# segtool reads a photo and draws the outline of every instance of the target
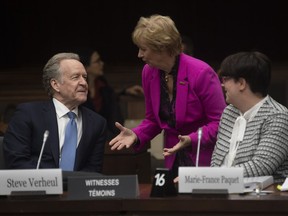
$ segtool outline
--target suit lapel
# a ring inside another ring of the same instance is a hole
[[[160,85],[160,72],[156,71],[154,71],[154,72],[151,79],[150,88],[150,93],[152,108],[155,115],[160,122],[160,119],[158,118],[159,114],[160,104],[160,97],[161,92]],[[158,69],[153,69],[156,70]]]
[[[258,122],[262,120],[261,119],[265,118],[267,115],[267,113],[270,113],[271,108],[269,103],[270,99],[269,96],[268,98],[262,105],[259,109],[257,113],[254,117],[251,122],[258,121]]]
[[[89,141],[89,134],[92,134],[88,131],[90,131],[88,127],[89,127],[89,119],[91,119],[89,115],[91,114],[89,113],[84,111],[83,107],[79,106],[79,112],[81,112],[82,118],[82,135],[80,140],[76,151],[75,166],[76,171],[81,163],[81,160],[84,158],[83,155],[86,149],[88,149],[89,142],[87,142],[87,137]]]
[[[177,87],[176,85],[177,90],[175,110],[176,110],[176,118],[178,123],[175,127],[180,128],[184,125],[181,125],[181,122],[184,122],[185,116],[186,116],[187,100],[189,88],[188,73],[187,75],[186,64],[182,61],[181,60],[181,55],[179,64],[178,75],[176,83]]]
[[[56,165],[59,165],[59,153],[60,155],[59,146],[59,138],[58,131],[57,116],[53,102],[51,101],[43,107],[43,115],[44,121],[47,126],[47,130],[49,130],[49,136],[47,140],[47,142],[49,145]]]

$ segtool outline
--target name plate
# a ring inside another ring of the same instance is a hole
[[[75,200],[103,199],[120,198],[135,198],[139,196],[139,190],[138,179],[137,175],[119,175],[115,176],[74,176],[68,177],[68,199]]]
[[[221,193],[244,193],[243,172],[243,168],[237,168],[233,167],[229,168],[223,167],[179,167],[179,179],[178,192],[181,193],[216,193],[214,194]]]
[[[1,181],[0,182],[0,195],[40,195],[49,194],[53,195],[58,194],[63,194],[62,173],[62,169],[23,169],[19,170],[0,170]]]

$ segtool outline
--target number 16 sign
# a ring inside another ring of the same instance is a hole
[[[156,168],[154,178],[151,192],[150,196],[153,197],[160,197],[171,196],[175,196],[177,193],[172,177],[170,172],[169,169],[163,168]]]

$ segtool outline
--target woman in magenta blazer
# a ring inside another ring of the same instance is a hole
[[[127,148],[131,146],[137,151],[144,147],[146,144],[164,129],[164,148],[163,153],[165,157],[165,166],[173,171],[173,175],[177,176],[179,166],[194,166],[196,163],[196,158],[198,139],[198,129],[202,127],[202,135],[199,159],[199,166],[210,166],[211,156],[215,145],[218,127],[221,115],[226,105],[220,82],[218,77],[214,70],[206,63],[183,53],[181,43],[181,37],[173,21],[168,16],[153,15],[147,18],[141,17],[132,35],[133,42],[139,47],[138,57],[142,59],[146,64],[143,69],[142,74],[142,81],[145,97],[146,110],[145,119],[135,128],[131,130],[118,123],[115,124],[120,130],[120,134],[110,141],[111,150],[118,149]]]

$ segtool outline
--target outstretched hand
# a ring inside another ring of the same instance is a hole
[[[114,149],[120,150],[124,148],[124,147],[129,148],[136,140],[137,142],[137,137],[135,133],[131,130],[121,125],[120,123],[116,122],[115,125],[120,131],[120,133],[114,138],[109,142],[109,146],[111,146],[111,150],[116,150]]]
[[[133,85],[135,86],[132,86],[128,88],[125,90],[126,94],[132,95],[135,96],[140,96],[144,95],[144,92],[142,86],[138,85]]]
[[[181,149],[190,145],[191,144],[191,140],[189,136],[185,136],[179,135],[178,138],[179,138],[179,142],[174,146],[171,148],[164,148],[163,151],[163,155],[164,157],[169,156],[175,153]]]

